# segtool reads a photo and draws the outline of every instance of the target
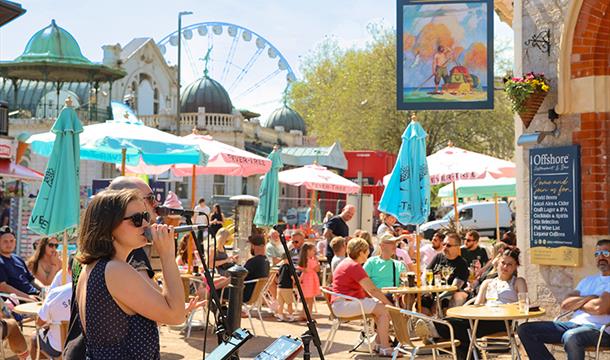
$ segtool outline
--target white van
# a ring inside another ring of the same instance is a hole
[[[496,228],[495,207],[495,202],[482,202],[478,203],[469,203],[458,206],[460,228],[479,231],[480,236],[495,237]],[[420,231],[422,231],[426,239],[431,239],[435,232],[448,225],[453,219],[454,215],[454,211],[450,210],[442,219],[428,222],[420,226]],[[510,227],[511,215],[511,211],[508,204],[504,201],[498,202],[499,220],[500,233],[508,231]]]

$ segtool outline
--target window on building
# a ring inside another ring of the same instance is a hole
[[[159,91],[156,87],[154,90],[153,99],[153,114],[159,114]]]
[[[248,193],[248,178],[246,177],[242,177],[242,180],[241,185],[242,183],[241,190],[241,194],[243,195],[247,195]]]
[[[217,196],[221,195],[219,196],[225,195],[225,181],[226,177],[223,175],[214,175],[213,184],[213,195]]]

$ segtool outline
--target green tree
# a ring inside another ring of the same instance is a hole
[[[396,153],[401,145],[401,135],[408,122],[408,116],[406,112],[396,110],[396,39],[394,31],[375,25],[369,25],[370,40],[363,49],[342,49],[334,39],[328,38],[316,49],[303,59],[301,70],[304,78],[292,85],[288,96],[289,104],[305,118],[310,134],[317,136],[320,145],[329,145],[336,141],[340,141],[344,149],[351,150],[366,149],[383,150]],[[457,146],[506,159],[512,158],[514,145],[513,118],[509,102],[503,91],[495,91],[495,109],[482,111],[421,111],[417,113],[418,119],[428,133],[427,150],[428,154],[443,148],[450,140]]]

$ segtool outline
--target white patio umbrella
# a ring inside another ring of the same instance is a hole
[[[438,151],[431,155],[427,156],[427,160],[430,177],[431,185],[447,183],[451,183],[453,188],[454,200],[454,218],[457,226],[459,222],[457,207],[457,192],[455,186],[455,182],[459,180],[464,180],[481,179],[487,176],[494,178],[515,177],[516,173],[516,165],[512,162],[475,152],[456,147],[450,142],[448,146]],[[389,175],[384,176],[384,185],[388,181]]]

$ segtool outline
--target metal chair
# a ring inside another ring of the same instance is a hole
[[[596,346],[590,346],[585,349],[586,352],[595,352],[595,360],[599,360],[600,356],[600,352],[610,352],[610,347],[606,346],[601,346],[602,338],[603,340],[603,335],[607,328],[610,327],[610,323],[602,325],[599,329],[600,333]],[[553,321],[560,321],[560,319],[571,315],[574,311],[570,311],[559,314]],[[563,346],[563,344],[552,344],[554,345]]]
[[[394,349],[393,355],[393,359],[397,359],[398,353],[410,354],[410,360],[416,357],[419,350],[426,349],[431,351],[434,359],[436,360],[440,352],[448,353],[452,356],[454,360],[457,360],[456,348],[460,345],[460,341],[455,339],[453,327],[449,322],[424,315],[420,313],[402,309],[393,306],[385,305],[388,311],[394,328],[396,338],[399,343]],[[450,338],[442,340],[432,344],[427,344],[420,338],[412,336],[411,329],[415,328],[412,322],[420,319],[445,325],[449,328]]]
[[[264,300],[263,295],[263,290],[269,282],[270,277],[261,278],[252,280],[244,281],[244,284],[255,284],[250,299],[246,302],[243,303],[243,310],[247,313],[250,324],[254,335],[257,336],[253,325],[251,313],[252,310],[256,310],[261,323],[262,328],[265,335],[269,336],[265,328],[264,321],[263,321],[261,312],[262,306]]]
[[[369,326],[369,321],[373,319],[372,314],[366,314],[362,302],[358,298],[336,293],[325,287],[322,287],[321,289],[330,312],[330,318],[332,322],[332,326],[323,349],[323,354],[326,354],[330,349],[334,340],[335,335],[341,324],[347,323],[353,321],[361,320],[363,323],[363,328],[360,334],[367,343],[370,354],[373,354],[373,346],[370,338],[373,328]],[[361,314],[353,317],[342,317],[335,314],[331,304],[331,296],[344,299],[346,301],[356,301],[360,306]],[[355,350],[358,345],[352,349]]]

